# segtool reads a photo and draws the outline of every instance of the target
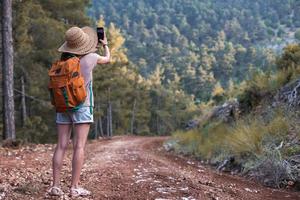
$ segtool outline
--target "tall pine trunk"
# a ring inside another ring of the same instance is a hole
[[[132,110],[131,125],[131,129],[130,133],[133,134],[134,126],[135,117],[136,103],[136,98],[134,98],[133,109]]]
[[[100,135],[103,139],[104,136],[102,124],[102,117],[100,116],[98,120],[99,123]]]
[[[99,133],[98,135],[99,132],[98,127],[98,118],[95,118],[95,124],[94,122],[95,126],[95,135],[94,139],[98,139],[99,135],[98,137]]]
[[[22,124],[24,128],[24,126],[27,118],[26,105],[26,98],[25,94],[26,96],[25,87],[24,78],[22,75],[21,80],[21,93],[22,91],[21,98],[22,114]]]
[[[110,124],[111,126],[110,121],[110,88],[108,88],[107,93],[107,115],[106,120],[107,118],[106,122],[107,124],[106,123],[107,127],[107,137],[111,137],[110,136],[111,129]]]
[[[113,135],[112,124],[112,106],[110,100],[109,103],[109,122],[110,126],[109,124],[110,130],[110,137],[114,136]]]
[[[106,136],[109,137],[110,135],[110,126],[109,128],[110,125],[109,120],[110,122],[109,117],[109,107],[107,106],[106,121]]]
[[[156,124],[157,134],[160,135],[160,126],[159,113],[158,115],[160,108],[160,99],[158,95],[157,96],[157,103],[156,101],[157,105],[156,118]]]
[[[110,99],[110,86],[108,89],[108,96],[107,101],[108,99],[107,106],[107,135],[108,137],[112,137],[113,133],[112,132],[112,107]]]
[[[98,139],[99,137],[100,135],[100,137],[104,137],[102,124],[101,115],[98,115],[100,116],[96,118],[95,121],[95,139]],[[96,108],[97,112],[99,112],[100,114],[101,109],[100,104],[100,100],[98,100]]]
[[[107,110],[107,135],[109,138],[112,137],[112,114],[111,107],[111,103],[109,100]]]
[[[2,40],[3,60],[2,58],[3,64],[3,104],[3,110],[4,132],[4,139],[10,139],[15,140],[16,137],[15,130],[14,103],[14,92],[13,87],[14,89],[13,78],[13,50],[12,27],[12,0],[3,0],[2,3]]]
[[[96,120],[96,125],[98,126],[97,129],[99,128],[99,130],[98,130],[100,133],[100,137],[104,138],[102,137],[104,137],[102,123],[102,116],[100,115],[99,116]],[[99,97],[98,99],[98,104],[97,106],[99,114],[100,114],[101,109],[101,102]]]

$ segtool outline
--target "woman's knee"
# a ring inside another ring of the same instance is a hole
[[[73,146],[73,150],[76,151],[84,151],[85,145],[83,144],[76,144]]]
[[[74,145],[73,148],[75,150],[84,150],[89,130],[90,124],[79,124],[75,126],[75,139],[74,139],[75,141],[73,145]]]
[[[59,150],[66,151],[68,147],[68,142],[64,143],[61,143],[57,144],[57,147]]]

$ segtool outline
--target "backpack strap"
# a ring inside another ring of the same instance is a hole
[[[93,96],[92,85],[92,81],[90,81],[89,85],[90,99],[90,114],[93,114],[93,104],[92,106],[93,98],[92,100]]]

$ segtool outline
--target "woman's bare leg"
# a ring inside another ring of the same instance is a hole
[[[53,157],[53,186],[59,187],[60,181],[60,174],[62,166],[64,156],[66,149],[67,149],[71,133],[72,127],[72,125],[66,124],[57,124],[58,140]]]
[[[89,132],[90,124],[86,123],[82,124],[75,124],[74,127],[73,147],[73,151],[72,170],[72,180],[71,187],[76,188],[78,187],[79,179],[80,179],[80,175],[84,160],[84,150],[87,139],[88,134]]]

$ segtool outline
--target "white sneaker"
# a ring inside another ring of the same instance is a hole
[[[49,195],[54,196],[62,196],[64,194],[62,190],[59,188],[55,186],[51,186],[53,187],[49,188],[49,190],[47,191]]]
[[[87,196],[91,194],[91,192],[83,188],[79,187],[77,188],[71,188],[71,195],[74,197],[83,196]]]

